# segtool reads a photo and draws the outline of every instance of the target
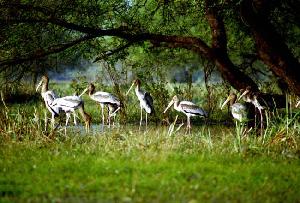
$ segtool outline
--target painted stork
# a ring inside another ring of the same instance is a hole
[[[250,103],[252,103],[259,112],[260,116],[261,125],[261,129],[263,129],[263,113],[265,110],[269,110],[272,111],[277,108],[285,108],[287,104],[286,101],[286,97],[282,95],[274,94],[267,94],[258,92],[254,92],[250,86],[248,86],[245,90],[241,90],[241,94],[238,100],[242,98],[247,102]]]
[[[51,114],[51,119],[52,127],[54,127],[55,121],[55,117],[59,116],[60,111],[61,109],[57,107],[54,107],[51,105],[54,100],[58,98],[54,91],[48,89],[49,82],[49,78],[48,77],[44,75],[41,79],[36,88],[36,91],[38,91],[41,86],[41,94],[47,108]],[[76,117],[76,113],[74,111],[74,124],[77,125]]]
[[[243,89],[239,92],[241,92],[241,94],[238,99],[239,101],[242,97],[243,98],[245,102],[252,103],[259,112],[260,116],[260,124],[261,132],[262,134],[263,124],[263,112],[265,108],[262,104],[263,104],[262,102],[257,99],[259,98],[258,96],[259,94],[255,92],[253,92],[251,87],[249,85],[244,91]],[[256,124],[256,112],[255,114],[255,126]]]
[[[90,127],[91,119],[90,115],[85,112],[84,107],[84,103],[82,99],[78,96],[74,95],[75,96],[67,96],[59,98],[54,99],[50,106],[54,108],[57,108],[63,110],[66,114],[66,122],[65,124],[67,127],[69,119],[71,115],[71,113],[74,113],[77,108],[82,117],[85,122],[85,128],[87,132],[89,131]]]
[[[145,91],[140,88],[141,82],[139,79],[135,79],[132,84],[128,90],[126,94],[127,95],[128,95],[133,86],[136,85],[135,91],[136,95],[137,96],[140,103],[140,124],[139,129],[141,128],[142,122],[142,115],[143,109],[145,110],[146,114],[145,118],[146,124],[146,129],[147,127],[147,114],[151,114],[155,113],[154,109],[153,100],[150,94],[151,93],[149,93]]]
[[[242,88],[241,93],[241,95],[238,100],[242,98],[243,97],[246,102],[253,103],[257,108],[264,109],[268,109],[272,111],[273,110],[277,108],[286,108],[287,103],[286,102],[286,98],[284,95],[274,94],[269,94],[258,92],[254,92],[250,86],[248,86],[244,91]]]
[[[36,91],[38,91],[41,86],[41,94],[44,101],[47,109],[48,109],[51,114],[51,119],[52,127],[54,127],[55,119],[59,114],[60,109],[56,107],[52,107],[51,105],[53,101],[53,100],[57,98],[56,94],[51,90],[48,89],[49,79],[47,76],[42,76],[42,77],[36,88]]]
[[[101,108],[102,120],[102,126],[104,126],[104,119],[105,121],[104,114],[104,106],[107,105],[109,114],[108,117],[109,127],[111,122],[111,117],[113,117],[115,118],[116,113],[120,110],[121,106],[121,102],[120,101],[117,97],[110,93],[104,92],[99,91],[95,92],[95,88],[94,84],[91,83],[82,93],[80,96],[84,94],[84,93],[88,91],[88,94],[92,100],[93,100],[100,104]]]
[[[187,117],[187,128],[190,134],[191,125],[190,121],[190,117],[195,116],[200,116],[207,117],[207,112],[202,109],[195,104],[189,101],[179,101],[178,97],[175,95],[169,103],[167,107],[164,111],[163,113],[167,113],[166,112],[174,103],[174,109],[185,114]]]
[[[225,105],[229,102],[230,102],[230,106],[232,115],[234,118],[240,122],[242,122],[246,120],[247,118],[247,107],[245,105],[236,102],[237,100],[237,95],[234,93],[230,93],[226,100],[224,102],[221,107],[221,109],[223,109]]]

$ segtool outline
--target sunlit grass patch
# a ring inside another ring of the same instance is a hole
[[[298,200],[299,176],[299,159],[295,157],[287,157],[283,155],[264,154],[262,150],[258,150],[258,154],[247,151],[243,153],[237,153],[233,150],[223,150],[222,148],[229,144],[224,139],[232,139],[230,136],[226,138],[212,138],[211,147],[207,147],[207,137],[192,135],[168,136],[165,129],[155,130],[150,129],[147,133],[134,131],[130,128],[121,132],[117,129],[110,133],[105,133],[94,136],[70,135],[58,138],[50,142],[37,143],[32,141],[20,142],[9,142],[1,146],[0,154],[1,170],[1,183],[7,189],[2,196],[2,200],[51,201],[131,201],[146,202],[158,201],[162,202],[195,200],[200,201],[232,201],[236,202],[271,201],[279,202],[284,201],[293,202]]]

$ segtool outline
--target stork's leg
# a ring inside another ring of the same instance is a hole
[[[187,116],[187,124],[186,133],[187,131],[190,135],[190,127],[191,129],[190,124],[190,118],[191,117]]]
[[[86,121],[85,126],[86,133],[90,133],[89,132],[90,127],[88,121],[87,123]]]
[[[146,124],[145,122],[146,126],[146,131],[147,129],[147,113],[148,115],[147,111],[145,115],[146,115]]]
[[[73,113],[74,121],[74,125],[77,126],[76,114],[75,110]]]
[[[113,126],[115,126],[116,113],[115,115],[114,113],[113,120]]]
[[[114,128],[115,123],[116,113],[120,108],[119,106],[118,109],[117,109],[113,112],[111,113],[109,110],[109,119],[110,119],[109,122],[111,123],[112,121],[112,125]],[[111,119],[112,116],[114,118]]]
[[[45,123],[45,132],[47,130],[48,126],[48,120],[47,113],[48,112],[44,111]]]
[[[89,132],[88,127],[88,125],[85,121],[85,132],[88,133]]]
[[[67,127],[69,119],[71,115],[71,113],[70,112],[66,112],[66,117],[65,130],[65,134],[66,136]]]
[[[254,118],[255,124],[255,130],[257,130],[257,117],[256,113],[257,115],[257,111],[256,106],[254,111],[256,112],[254,112],[255,120]]]
[[[109,112],[108,119],[108,123],[110,129],[111,123],[111,119],[110,110]]]
[[[51,118],[51,122],[53,129],[55,126],[55,117],[54,119],[55,115],[53,112]]]
[[[116,114],[111,114],[110,117],[113,117],[110,122],[112,122],[112,126],[113,128],[115,124],[115,120]]]
[[[116,113],[117,112],[121,109],[120,108],[119,106],[111,115],[115,115]]]
[[[102,120],[102,131],[104,127],[104,105],[100,103],[101,110]]]
[[[191,132],[191,128],[190,117],[188,115],[188,125],[189,135]]]
[[[260,125],[261,131],[261,136],[263,132],[263,118],[262,111],[263,110],[259,109],[260,115],[261,127]]]
[[[104,121],[105,123],[104,119],[105,121],[104,112],[104,108],[103,104],[101,104],[101,108],[102,120],[102,124],[104,127]]]
[[[68,124],[69,119],[71,115],[70,111],[69,113],[68,111],[66,114],[66,121],[65,126],[69,125]]]
[[[139,130],[140,130],[142,123],[142,112],[143,110],[141,106],[140,108],[140,121]]]

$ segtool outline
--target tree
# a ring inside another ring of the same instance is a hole
[[[249,26],[256,44],[258,55],[261,60],[265,63],[276,76],[280,77],[291,91],[300,96],[300,77],[299,62],[293,55],[285,43],[282,37],[279,35],[269,19],[271,8],[272,10],[272,1],[260,0],[253,1],[247,0],[243,0],[241,7],[241,12],[242,16],[246,22]]]
[[[11,66],[60,53],[64,53],[75,47],[79,50],[90,50],[88,57],[93,58],[100,52],[105,53],[108,56],[134,45],[141,45],[146,41],[150,41],[153,47],[176,48],[186,49],[195,53],[214,64],[224,79],[230,83],[234,88],[239,89],[249,86],[257,90],[258,88],[254,80],[241,70],[230,56],[228,45],[228,36],[243,33],[243,35],[252,39],[257,44],[262,44],[266,46],[257,46],[257,53],[250,53],[258,59],[262,60],[278,78],[282,78],[284,83],[295,93],[300,95],[300,76],[295,76],[299,63],[285,44],[284,40],[279,37],[275,37],[280,46],[272,46],[273,39],[268,38],[268,36],[278,36],[271,25],[276,18],[261,16],[251,11],[245,12],[245,7],[251,1],[243,0],[242,3],[207,0],[203,2],[183,1],[126,1],[117,0],[108,2],[96,1],[76,1],[72,4],[64,1],[48,2],[47,1],[22,3],[12,3],[5,1],[1,4],[1,10],[3,14],[0,18],[0,22],[8,26],[10,31],[17,29],[15,26],[27,25],[40,29],[48,25],[53,32],[64,37],[57,39],[45,40],[45,46],[32,52],[26,52],[16,56],[11,54],[0,61],[1,70]],[[228,33],[233,22],[238,22],[240,28],[233,33]],[[264,36],[260,27],[268,24],[268,35]],[[240,19],[244,20],[251,31],[251,35],[246,35],[247,29]],[[270,1],[256,0],[254,4],[261,5]],[[254,22],[258,19],[262,21],[258,27]],[[11,9],[16,10],[12,15],[7,15]],[[282,1],[280,3],[270,10],[282,6]],[[6,36],[10,42],[13,37]],[[241,13],[235,11],[240,7]],[[209,35],[205,29],[211,30]],[[18,32],[14,38],[20,37]],[[281,62],[286,62],[283,66]]]

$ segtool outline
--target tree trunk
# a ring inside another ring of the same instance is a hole
[[[296,94],[296,95],[300,96],[300,65],[297,59],[296,59],[288,48],[281,36],[278,34],[273,26],[267,18],[266,13],[268,13],[265,8],[269,2],[264,0],[250,1],[252,0],[244,0],[241,5],[241,15],[244,21],[248,24],[253,35],[255,41],[258,54],[260,58],[270,69],[273,73],[275,75],[282,79],[282,82],[288,86],[289,90]]]
[[[227,38],[223,20],[219,12],[219,8],[214,5],[214,1],[210,0],[206,0],[206,17],[211,28],[212,38],[211,59],[217,67],[223,78],[223,79],[227,81],[237,90],[244,89],[248,86],[251,86],[253,89],[258,90],[256,83],[248,76],[237,68],[232,62],[229,57],[227,51]]]

